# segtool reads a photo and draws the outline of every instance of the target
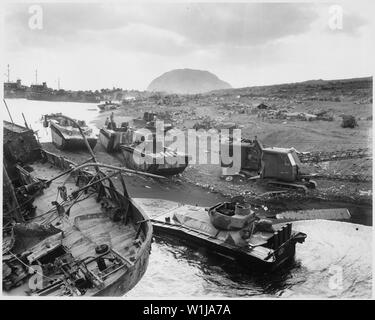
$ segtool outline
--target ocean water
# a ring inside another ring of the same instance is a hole
[[[157,240],[153,245],[149,266],[143,279],[125,296],[131,298],[200,298],[280,298],[368,298],[372,296],[372,227],[344,222],[317,220],[315,221],[299,221],[293,223],[293,229],[307,233],[307,238],[304,244],[297,244],[295,260],[292,264],[271,274],[260,274],[239,266],[207,252],[185,247],[176,241],[165,241]]]
[[[145,275],[133,290],[126,294],[125,298],[206,298],[210,297],[271,298],[363,298],[371,296],[372,280],[372,226],[365,226],[366,222],[357,217],[355,223],[319,220],[293,222],[293,229],[307,233],[307,238],[304,244],[297,244],[295,262],[277,272],[270,274],[260,274],[202,250],[193,249],[180,244],[178,240],[169,241],[157,238],[153,245],[148,268]],[[24,125],[23,112],[27,122],[38,135],[40,142],[51,142],[50,128],[44,128],[41,119],[42,114],[60,112],[77,119],[84,119],[89,125],[98,117],[98,111],[96,104],[59,102],[31,101],[23,99],[8,99],[7,103],[15,123]],[[142,197],[142,190],[149,192],[143,197],[155,197],[153,190],[158,193],[158,197],[171,200],[186,199],[186,193],[189,193],[188,203],[202,205],[218,202],[218,195],[205,193],[201,189],[186,191],[192,187],[172,185],[149,189],[133,187],[135,197]],[[2,113],[3,119],[10,121],[4,106]]]
[[[7,99],[6,101],[14,123],[24,126],[24,120],[22,114],[23,112],[28,125],[36,132],[40,142],[51,142],[51,135],[50,128],[43,128],[42,116],[46,114],[56,113],[60,112],[72,118],[80,120],[85,120],[88,125],[97,117],[98,113],[97,104],[93,103],[62,102],[54,102],[19,99]],[[2,116],[4,120],[10,121],[10,118],[2,101]],[[98,129],[93,126],[94,132],[98,133]]]

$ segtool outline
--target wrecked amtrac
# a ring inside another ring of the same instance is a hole
[[[146,271],[151,248],[152,226],[145,214],[135,206],[128,194],[122,174],[125,169],[97,163],[94,155],[83,164],[78,165],[64,158],[41,149],[34,136],[32,130],[4,121],[4,153],[3,250],[2,262],[3,270],[3,290],[12,295],[65,296],[121,296],[136,285]],[[114,177],[120,182],[116,187]]]
[[[273,224],[269,220],[259,218],[251,209],[250,204],[246,203],[242,197],[235,197],[229,202],[219,203],[207,209],[200,207],[184,205],[152,219],[155,235],[162,237],[174,237],[191,245],[203,249],[208,249],[207,252],[220,255],[241,264],[250,271],[258,271],[265,272],[277,269],[294,259],[296,243],[304,243],[307,234],[292,230],[292,224]]]

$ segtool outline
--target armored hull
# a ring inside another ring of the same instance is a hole
[[[62,149],[85,149],[86,147],[85,142],[83,138],[80,134],[78,130],[70,126],[62,126],[55,122],[51,121],[50,125],[52,136],[52,141],[57,148]],[[93,133],[89,133],[86,138],[92,149],[94,148],[97,142],[97,138]]]
[[[155,235],[163,237],[173,237],[183,241],[189,245],[202,248],[206,248],[208,252],[220,255],[242,264],[251,271],[255,270],[270,271],[277,269],[289,261],[293,260],[295,253],[295,247],[297,242],[303,243],[307,235],[300,232],[291,232],[291,224],[282,225],[280,224],[272,226],[273,230],[254,230],[249,237],[244,237],[244,233],[251,224],[245,223],[246,228],[239,229],[237,228],[226,230],[216,228],[212,223],[212,208],[208,214],[204,207],[185,206],[177,208],[165,214],[162,214],[152,220]]]
[[[120,151],[120,145],[125,142],[127,132],[125,131],[127,130],[120,130],[122,129],[113,130],[106,128],[101,128],[99,134],[99,140],[102,145],[108,153],[111,153]]]
[[[141,152],[135,147],[127,145],[121,145],[120,147],[124,160],[125,166],[131,169],[150,173],[165,176],[178,174],[183,172],[187,166],[189,161],[189,156],[184,154],[178,153],[169,149],[165,147],[164,151],[156,153],[145,153]]]
[[[111,102],[107,102],[103,103],[96,106],[98,107],[100,111],[105,111],[118,109],[120,106],[120,104]]]

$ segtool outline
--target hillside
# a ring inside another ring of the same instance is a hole
[[[231,85],[221,80],[215,75],[207,71],[188,69],[176,69],[165,73],[153,80],[148,87],[146,91],[152,91],[182,94],[192,94],[208,92],[214,90],[218,90],[231,88]]]
[[[263,86],[246,87],[242,88],[237,88],[226,90],[218,90],[212,93],[218,96],[241,96],[241,98],[249,97],[250,99],[255,98],[280,99],[287,99],[297,101],[333,101],[337,102],[344,101],[351,101],[359,103],[372,103],[372,77],[365,77],[363,78],[344,79],[332,80],[311,80],[302,82]]]

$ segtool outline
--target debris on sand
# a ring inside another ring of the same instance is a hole
[[[358,126],[358,124],[354,116],[350,115],[344,115],[343,114],[342,119],[341,127],[346,128],[353,128],[357,126]]]

